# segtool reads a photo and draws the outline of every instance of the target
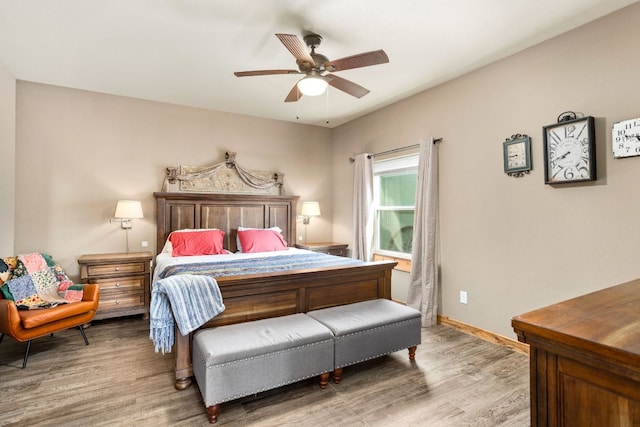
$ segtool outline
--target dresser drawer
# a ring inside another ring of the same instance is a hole
[[[144,290],[145,280],[145,276],[135,276],[133,277],[112,278],[98,279],[90,279],[88,283],[94,283],[100,285],[101,292],[111,290],[119,290],[125,292],[127,291]]]
[[[90,265],[87,267],[88,277],[103,276],[112,276],[115,274],[128,274],[143,273],[145,272],[146,264],[142,262],[135,263],[116,263],[112,264]]]

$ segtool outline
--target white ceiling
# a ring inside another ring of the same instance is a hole
[[[233,0],[0,0],[0,62],[16,79],[281,120],[334,127],[562,33],[635,2],[629,0]],[[301,34],[315,31],[324,39],[317,51],[333,59],[383,48],[390,59],[390,63],[335,73],[368,88],[371,92],[360,100],[330,87],[327,96],[303,97],[298,103],[282,102],[301,75],[277,75],[236,78],[232,72],[259,69],[296,69],[295,60],[274,33]]]

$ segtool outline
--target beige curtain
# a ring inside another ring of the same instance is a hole
[[[353,204],[353,239],[352,258],[367,261],[371,260],[373,248],[374,219],[373,206],[373,198],[374,194],[373,183],[373,157],[368,153],[363,153],[355,156],[354,171]]]
[[[433,138],[429,138],[421,142],[420,148],[416,194],[416,202],[412,246],[410,281],[408,304],[422,312],[422,327],[434,326],[437,322],[438,278],[439,257],[438,214],[438,144],[433,144]]]

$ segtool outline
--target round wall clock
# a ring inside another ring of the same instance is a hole
[[[545,184],[551,184],[570,183],[596,180],[595,130],[594,119],[591,115],[583,118],[569,119],[564,118],[558,123],[543,127],[543,140],[545,171]]]
[[[619,158],[635,156],[640,156],[640,118],[636,118],[614,123],[612,130],[612,142],[613,158]]]

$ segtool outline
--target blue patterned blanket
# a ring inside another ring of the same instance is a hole
[[[220,277],[236,275],[271,273],[292,270],[338,266],[360,265],[364,262],[355,259],[316,253],[295,254],[261,258],[242,259],[211,263],[196,263],[167,266],[159,275],[160,279],[175,275],[184,274],[205,275],[215,277]]]
[[[181,334],[185,336],[225,310],[222,297],[216,281],[212,277],[184,274],[159,280],[154,283],[152,288],[150,310],[150,339],[155,343],[155,351],[169,352],[174,343],[174,319]]]

